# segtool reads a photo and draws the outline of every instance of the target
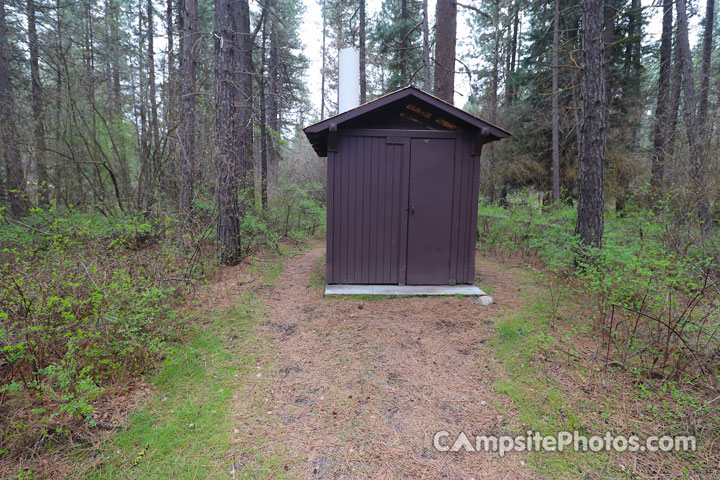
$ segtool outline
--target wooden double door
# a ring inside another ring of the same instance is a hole
[[[479,174],[479,159],[470,155],[471,141],[453,132],[415,132],[411,135],[393,135],[386,132],[364,130],[346,133],[339,138],[338,152],[328,155],[328,218],[327,281],[332,284],[382,284],[443,285],[459,283],[472,283],[474,275],[474,250],[477,210],[477,181]]]

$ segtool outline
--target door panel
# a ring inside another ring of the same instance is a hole
[[[425,285],[440,284],[448,284],[450,280],[450,256],[452,213],[453,180],[455,157],[455,139],[430,138],[428,139],[411,139],[411,145],[408,230],[407,251],[407,284],[421,284]]]
[[[339,152],[328,158],[328,241],[327,246],[328,284],[393,284],[404,283],[405,275],[400,280],[400,270],[404,263],[405,241],[404,236],[408,230],[402,231],[405,203],[408,197],[404,169],[409,143],[388,144],[384,137],[341,135],[339,139]]]

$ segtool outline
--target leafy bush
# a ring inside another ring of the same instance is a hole
[[[84,427],[92,428],[97,422],[95,407],[99,399],[112,393],[115,386],[129,381],[151,369],[182,336],[183,323],[174,310],[197,279],[202,278],[207,258],[212,258],[212,249],[202,249],[213,237],[212,205],[198,198],[195,230],[180,238],[175,217],[134,215],[108,217],[95,214],[36,210],[24,219],[11,219],[0,209],[0,413],[0,456],[22,454],[27,446],[64,438]],[[241,252],[246,256],[259,247],[275,248],[283,237],[298,241],[321,232],[324,227],[325,209],[318,193],[323,187],[317,183],[305,188],[287,182],[265,212],[248,209],[240,221]]]
[[[654,211],[628,205],[621,216],[607,214],[602,249],[582,250],[574,233],[576,210],[570,207],[544,210],[515,201],[507,209],[480,203],[478,215],[479,240],[482,248],[540,258],[551,272],[582,291],[595,307],[594,322],[607,345],[607,360],[645,377],[672,379],[717,387],[720,371],[720,251],[718,239],[705,236],[690,219],[664,205]],[[556,286],[551,286],[552,293],[555,298]]]
[[[318,198],[317,192],[323,189],[322,185],[312,182],[304,188],[295,183],[284,183],[280,186],[277,198],[271,203],[267,213],[268,221],[271,227],[279,236],[298,240],[310,236],[314,236],[325,228],[325,206]]]
[[[177,338],[181,325],[171,308],[187,289],[191,278],[197,275],[188,259],[175,247],[174,222],[168,218],[150,220],[136,217],[109,218],[84,214],[57,215],[53,212],[38,211],[21,221],[0,217],[0,371],[0,408],[4,412],[0,421],[0,452],[6,454],[20,453],[25,445],[52,437],[62,437],[79,424],[94,425],[94,404],[112,385],[145,372],[163,355],[169,342]]]

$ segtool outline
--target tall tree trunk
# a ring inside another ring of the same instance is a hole
[[[164,190],[169,198],[176,198],[177,193],[176,182],[178,178],[178,142],[174,130],[177,120],[177,113],[176,109],[178,77],[175,65],[175,33],[173,0],[166,0],[165,11],[166,37],[167,35],[165,79],[163,83],[162,92],[164,99],[163,117],[164,131],[162,135],[165,137],[169,159],[165,164],[166,168],[158,168],[158,173]],[[159,167],[163,164],[158,163]]]
[[[682,79],[686,129],[691,161],[691,176],[695,183],[698,201],[698,212],[704,231],[713,228],[706,182],[705,162],[700,139],[700,131],[696,106],[694,78],[694,70],[688,36],[688,23],[686,9],[686,0],[677,0],[676,7],[677,12],[678,34],[683,80]]]
[[[144,209],[149,203],[148,198],[150,186],[148,177],[149,167],[150,147],[146,107],[146,102],[147,98],[145,73],[146,61],[144,61],[145,55],[145,47],[143,18],[145,13],[143,9],[143,0],[138,0],[137,10],[138,30],[138,87],[139,97],[137,101],[139,113],[139,143],[138,148],[140,156],[140,172],[138,178],[138,184],[136,192],[136,206],[140,209]]]
[[[682,63],[680,49],[679,35],[676,30],[675,37],[675,41],[673,51],[673,66],[671,82],[671,88],[669,110],[669,120],[666,159],[673,159],[675,152],[675,141],[677,133],[677,126],[679,118],[679,113],[681,101],[682,85],[683,74],[682,71]]]
[[[90,0],[86,0],[84,5],[85,11],[85,41],[84,50],[85,74],[87,85],[88,97],[91,105],[95,105],[95,87],[94,58],[94,28],[92,10],[92,4]],[[96,137],[96,116],[94,112],[91,116],[92,130],[93,137]]]
[[[456,33],[457,3],[453,0],[437,0],[436,9],[436,36],[434,82],[434,95],[450,103],[453,103],[454,95],[454,82],[456,47]]]
[[[698,129],[701,142],[701,153],[702,157],[699,175],[701,183],[702,193],[700,208],[700,218],[706,231],[712,230],[714,220],[711,205],[711,192],[707,191],[707,187],[705,179],[710,147],[712,125],[708,120],[708,109],[710,85],[710,77],[711,59],[713,48],[713,40],[714,14],[715,0],[706,0],[706,13],[704,23],[703,48],[701,75],[701,80],[698,104]]]
[[[166,20],[167,42],[167,66],[166,73],[167,77],[166,82],[166,103],[165,121],[168,129],[171,127],[175,112],[175,90],[176,80],[174,43],[173,6],[173,0],[166,0]]]
[[[367,99],[367,87],[366,64],[366,0],[360,0],[360,4],[359,35],[359,40],[360,84],[360,104],[366,103]]]
[[[493,0],[493,4],[492,21],[495,29],[494,34],[492,61],[491,65],[490,84],[488,95],[488,106],[490,123],[497,123],[498,99],[500,50],[500,0]],[[491,202],[495,202],[496,192],[495,193],[497,167],[496,169],[497,155],[497,148],[495,142],[489,145],[489,153],[487,162],[488,166],[488,172],[487,189]]]
[[[267,139],[268,135],[267,128],[266,87],[265,71],[266,57],[267,27],[267,13],[268,5],[263,6],[262,21],[261,50],[259,77],[258,81],[259,85],[260,119],[260,135],[261,177],[261,204],[264,210],[267,206],[268,200],[268,144]]]
[[[269,97],[267,105],[267,125],[270,129],[268,147],[268,195],[270,199],[279,181],[279,161],[278,148],[275,139],[280,132],[280,120],[279,115],[281,78],[279,36],[277,14],[268,19],[271,23],[268,93]],[[274,0],[270,4],[276,6],[277,2]]]
[[[109,24],[110,24],[111,43],[109,51],[111,56],[112,70],[112,103],[113,115],[119,115],[121,110],[120,63],[122,54],[122,50],[119,46],[120,40],[120,36],[118,26],[118,9],[117,0],[108,0],[110,12]]]
[[[559,19],[560,13],[559,4],[559,0],[554,0],[553,37],[552,68],[552,177],[553,201],[557,204],[560,200],[560,177],[559,144],[559,122],[558,99],[559,91],[558,82],[559,68],[558,64],[559,52]]]
[[[702,47],[701,79],[698,104],[698,126],[702,141],[705,142],[709,140],[708,135],[707,115],[708,111],[710,84],[710,74],[711,60],[713,44],[714,10],[715,0],[706,0],[706,13],[704,21],[704,31]]]
[[[112,35],[112,29],[111,25],[114,21],[113,13],[111,9],[110,0],[103,0],[104,14],[104,22],[105,22],[103,34],[104,60],[106,89],[108,89],[108,97],[111,97],[112,87],[112,64],[114,55],[112,53],[113,44]],[[111,115],[114,115],[113,106],[111,102],[110,109]]]
[[[148,74],[149,92],[151,111],[151,126],[153,139],[154,157],[159,154],[160,139],[159,130],[156,86],[155,75],[154,46],[154,17],[153,0],[147,0],[147,34]]]
[[[216,194],[217,212],[217,249],[220,262],[227,265],[237,264],[241,259],[239,220],[242,213],[238,199],[245,179],[251,124],[249,112],[248,84],[250,68],[249,59],[249,8],[247,0],[217,0],[215,11],[215,62],[216,136],[217,190]]]
[[[56,68],[55,77],[55,94],[54,131],[55,135],[54,146],[56,152],[54,174],[56,180],[55,185],[55,198],[58,205],[61,198],[67,206],[70,202],[67,197],[68,193],[66,186],[67,179],[66,170],[62,165],[63,158],[61,152],[63,145],[63,129],[61,120],[62,116],[62,100],[63,76],[61,68]],[[64,56],[63,44],[63,17],[60,0],[55,0],[55,54],[58,61]]]
[[[49,182],[46,159],[47,155],[45,132],[45,123],[39,63],[36,10],[35,0],[27,0],[28,43],[30,58],[32,109],[34,126],[35,146],[35,159],[38,187],[38,204],[42,207],[46,207],[50,204],[49,193]]]
[[[656,104],[653,144],[653,155],[651,161],[651,185],[656,192],[660,192],[663,188],[664,180],[665,159],[668,151],[670,132],[671,72],[672,37],[673,14],[672,10],[673,0],[663,0],[663,14],[661,39],[657,105]]]
[[[408,55],[408,42],[409,32],[401,32],[402,36],[398,46],[399,50],[398,61],[400,72],[400,79],[407,84],[410,80],[410,73],[407,59]],[[407,27],[409,20],[408,0],[401,0],[400,13],[401,24]]]
[[[9,44],[6,20],[5,0],[0,0],[0,133],[3,141],[0,147],[4,158],[6,171],[8,195],[11,215],[18,217],[28,215],[28,204],[26,188],[26,182],[20,155],[17,146],[17,129],[15,124],[13,91],[10,65],[11,53]]]
[[[603,38],[603,0],[583,0],[582,44],[583,56],[583,100],[582,153],[580,164],[580,190],[576,231],[585,246],[601,247],[604,227],[603,207],[604,203],[604,182],[606,127],[606,74]]]
[[[431,82],[430,52],[429,35],[428,0],[423,0],[422,9],[423,7],[423,87],[425,91],[429,92],[432,87]]]
[[[515,0],[513,3],[512,22],[512,27],[510,35],[510,43],[508,57],[508,66],[505,81],[505,104],[507,108],[511,106],[515,95],[514,90],[513,75],[515,71],[518,37],[520,11],[519,0]]]
[[[322,52],[321,85],[321,105],[320,118],[322,121],[325,117],[326,97],[326,86],[327,64],[327,48],[326,44],[327,36],[327,21],[326,0],[322,0],[322,15],[323,19],[322,28],[322,47],[321,54]]]
[[[183,0],[181,9],[182,15],[181,55],[182,69],[181,97],[182,113],[180,125],[180,138],[181,146],[179,167],[180,179],[179,207],[182,218],[182,230],[184,234],[188,231],[193,214],[194,186],[195,178],[197,125],[196,116],[196,54],[198,7],[197,0]]]
[[[618,0],[605,0],[603,13],[604,17],[603,25],[604,24],[602,35],[603,36],[604,50],[605,77],[606,83],[606,106],[610,106],[610,100],[612,93],[613,83],[612,58],[612,54],[615,47],[615,27],[616,21]]]

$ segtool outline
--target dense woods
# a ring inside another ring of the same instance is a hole
[[[720,28],[714,0],[556,0],[549,2],[525,0],[381,0],[239,0],[0,0],[0,379],[0,457],[14,459],[71,437],[79,425],[99,425],[93,413],[97,400],[150,370],[186,332],[172,308],[220,265],[236,265],[258,248],[277,249],[282,239],[296,241],[322,233],[325,220],[325,161],[316,157],[300,128],[338,113],[338,50],[351,46],[359,50],[361,103],[412,84],[513,133],[511,140],[482,149],[480,241],[486,248],[540,258],[559,277],[586,286],[597,301],[595,324],[630,372],[683,385],[701,397],[718,394],[718,303],[720,275]],[[615,333],[603,323],[616,304],[637,317],[634,329]],[[305,37],[313,29],[320,30],[321,44],[310,44]],[[307,20],[308,7],[319,10],[321,18]]]
[[[470,5],[438,0],[432,19],[426,2],[398,0],[384,2],[378,13],[368,16],[365,2],[322,1],[322,79],[319,110],[313,114],[306,82],[308,64],[300,33],[304,5],[288,0],[248,6],[248,33],[225,38],[224,17],[213,3],[89,2],[68,5],[34,1],[3,3],[2,52],[3,163],[2,194],[11,215],[21,218],[30,207],[93,211],[109,217],[117,213],[179,211],[187,229],[204,213],[194,204],[205,197],[216,198],[217,210],[207,214],[223,219],[227,207],[237,219],[247,208],[263,208],[281,183],[280,161],[302,142],[296,129],[317,116],[324,118],[337,112],[337,50],[349,45],[361,49],[361,95],[364,101],[413,82],[453,103],[456,76],[471,87],[467,108],[511,129],[517,140],[510,145],[488,148],[483,190],[495,202],[524,186],[552,194],[552,202],[565,201],[597,199],[593,211],[603,204],[619,209],[646,184],[651,188],[642,196],[648,205],[672,189],[679,206],[695,213],[706,229],[712,231],[717,194],[717,158],[712,153],[717,141],[718,84],[714,38],[714,2],[704,2],[704,12],[685,2],[663,3],[662,8],[635,2],[604,4],[601,23],[602,45],[593,45],[597,11],[577,2],[534,3],[491,1]],[[246,193],[238,208],[225,206],[220,191],[229,182]],[[468,22],[471,34],[457,50],[456,22]],[[649,18],[663,26],[658,40],[647,35]],[[588,175],[604,179],[583,197]],[[691,37],[689,14],[702,19]],[[226,172],[223,157],[233,158],[232,172]],[[233,263],[238,255],[222,253],[223,260]],[[245,25],[229,13],[233,25]]]

